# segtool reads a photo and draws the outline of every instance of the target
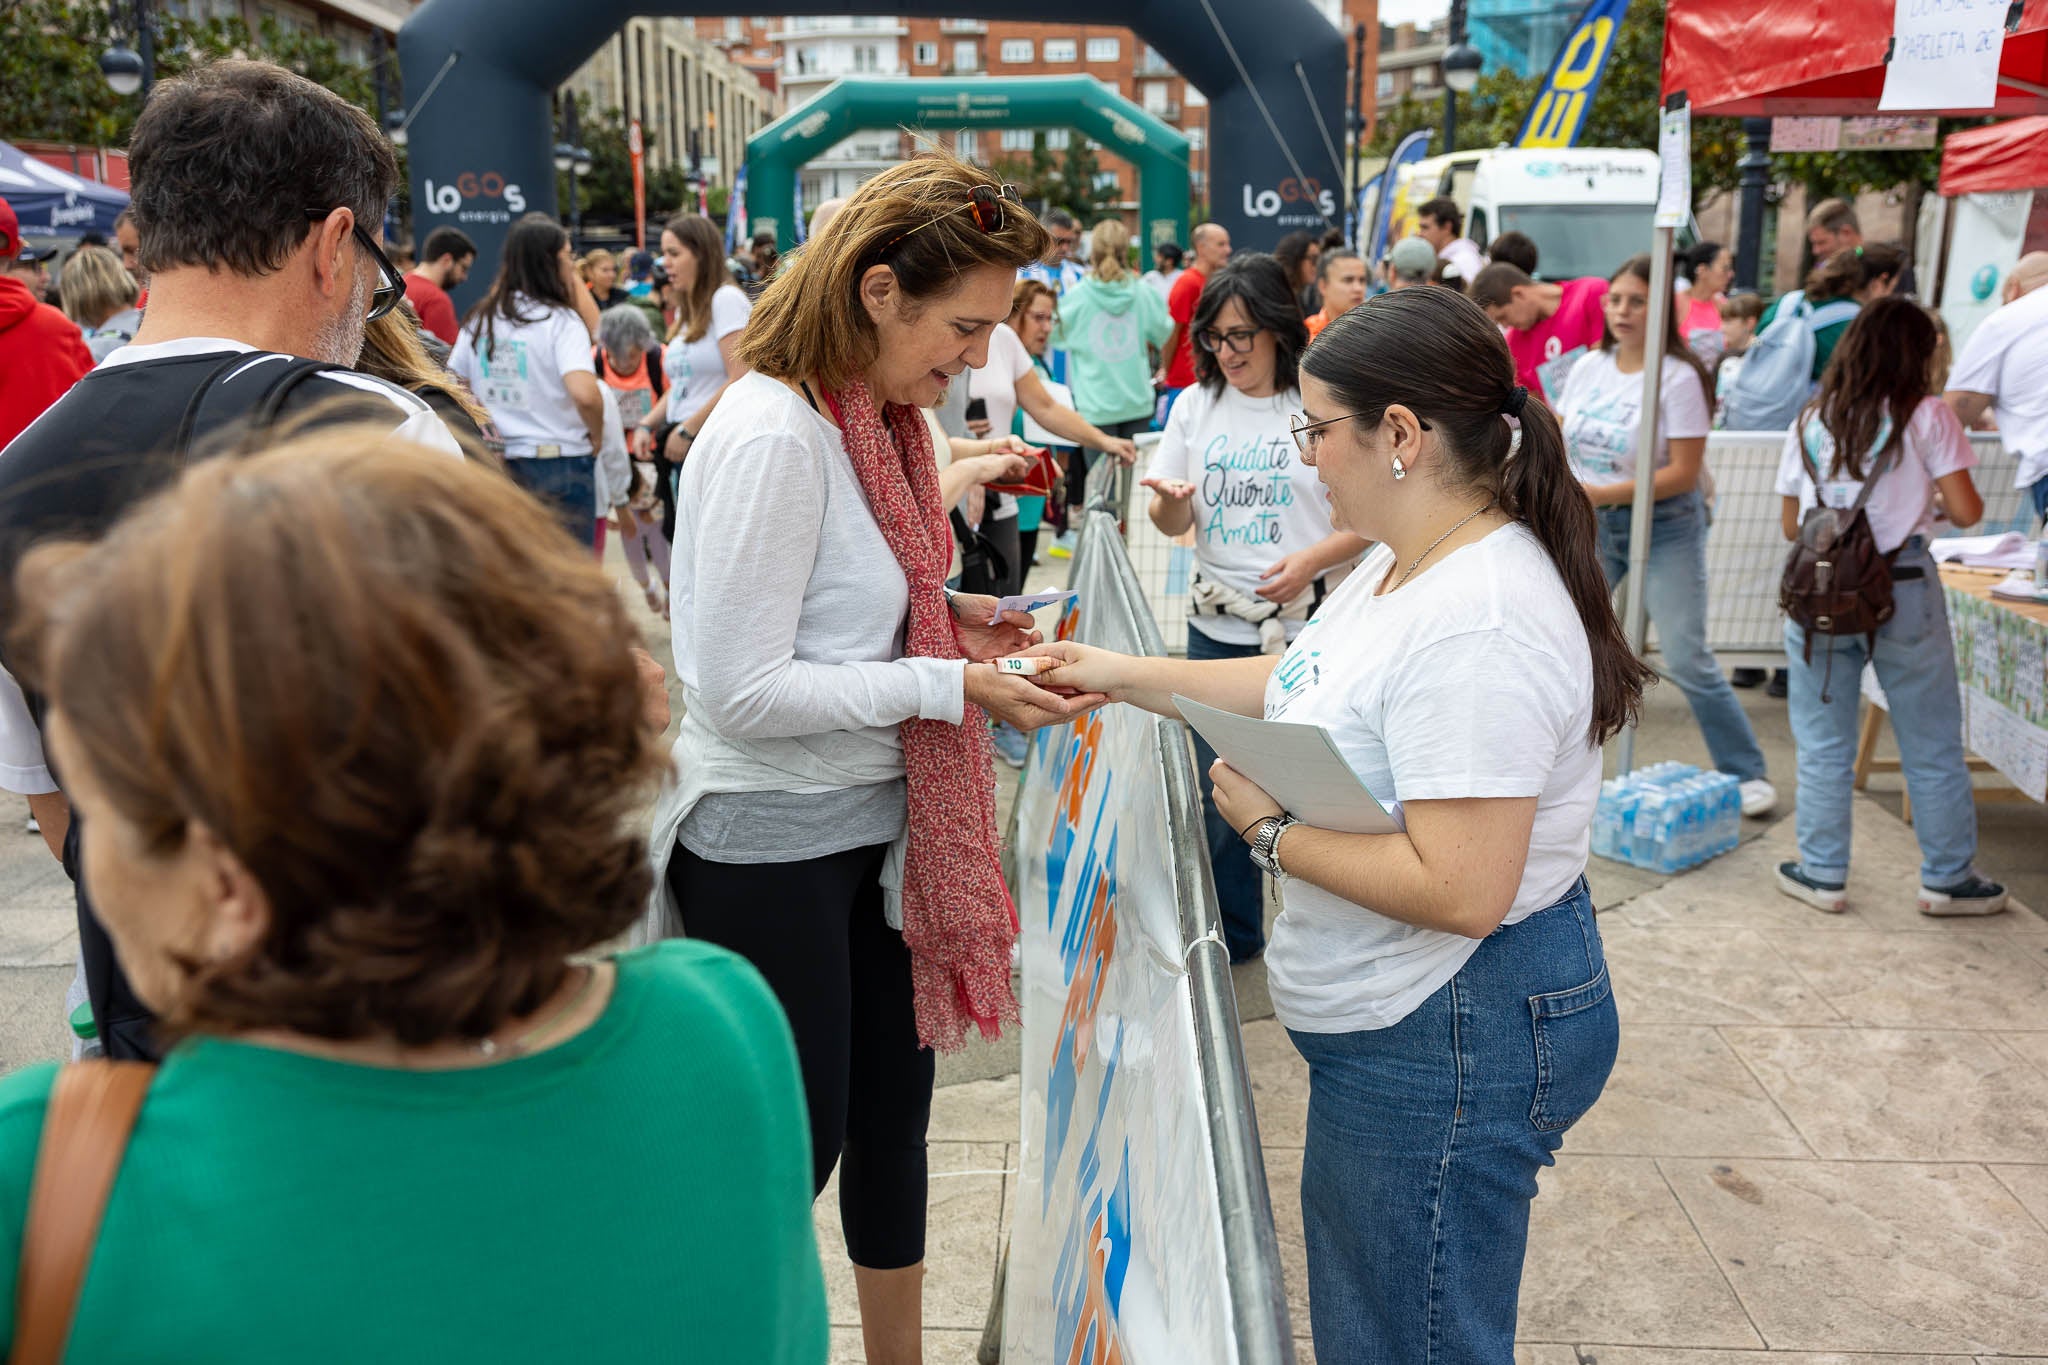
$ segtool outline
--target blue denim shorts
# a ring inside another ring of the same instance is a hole
[[[1312,1328],[1318,1360],[1511,1365],[1521,1273],[1538,1170],[1553,1163],[1564,1132],[1594,1105],[1615,1062],[1619,1021],[1589,891],[1583,878],[1562,900],[1486,938],[1456,977],[1404,1019],[1385,1029],[1341,1034],[1289,1033],[1312,1073],[1301,1197],[1307,1246]]]

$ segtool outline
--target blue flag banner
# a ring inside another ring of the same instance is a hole
[[[1388,240],[1399,172],[1403,166],[1426,157],[1433,132],[1427,128],[1410,133],[1399,143],[1379,177],[1379,188],[1370,232],[1365,239],[1370,249],[1365,254],[1369,267],[1376,264],[1392,244]]]
[[[1590,0],[1562,45],[1517,138],[1516,146],[1534,148],[1567,148],[1575,145],[1615,44],[1629,0]]]
[[[791,231],[796,244],[801,245],[806,241],[808,236],[803,199],[802,176],[799,174],[793,177],[792,206],[793,204]]]

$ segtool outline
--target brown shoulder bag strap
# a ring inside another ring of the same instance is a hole
[[[156,1067],[140,1062],[95,1060],[70,1064],[60,1070],[47,1105],[30,1197],[18,1272],[15,1332],[8,1365],[60,1365],[79,1295],[113,1183]]]

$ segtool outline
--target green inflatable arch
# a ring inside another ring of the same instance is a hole
[[[749,231],[775,229],[781,249],[793,248],[796,175],[800,167],[856,131],[881,127],[989,129],[1073,127],[1137,167],[1140,183],[1140,241],[1187,241],[1190,196],[1189,143],[1183,135],[1096,79],[1078,76],[949,79],[849,78],[838,81],[817,98],[762,129],[747,144]]]

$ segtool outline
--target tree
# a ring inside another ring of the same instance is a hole
[[[108,5],[98,0],[19,0],[0,9],[0,135],[102,146],[126,145],[141,104],[140,96],[114,96],[97,67],[99,56],[116,38]],[[346,60],[333,39],[287,29],[268,18],[253,29],[239,18],[198,20],[157,9],[157,73],[160,78],[178,75],[204,62],[226,56],[255,55],[287,67],[374,114],[374,82],[369,67]]]
[[[1041,209],[1062,203],[1062,186],[1057,163],[1050,150],[1045,132],[1041,130],[1034,133],[1032,149],[1027,159],[1000,158],[991,166],[992,173],[1004,182],[1014,185],[1025,202],[1039,205]]]

